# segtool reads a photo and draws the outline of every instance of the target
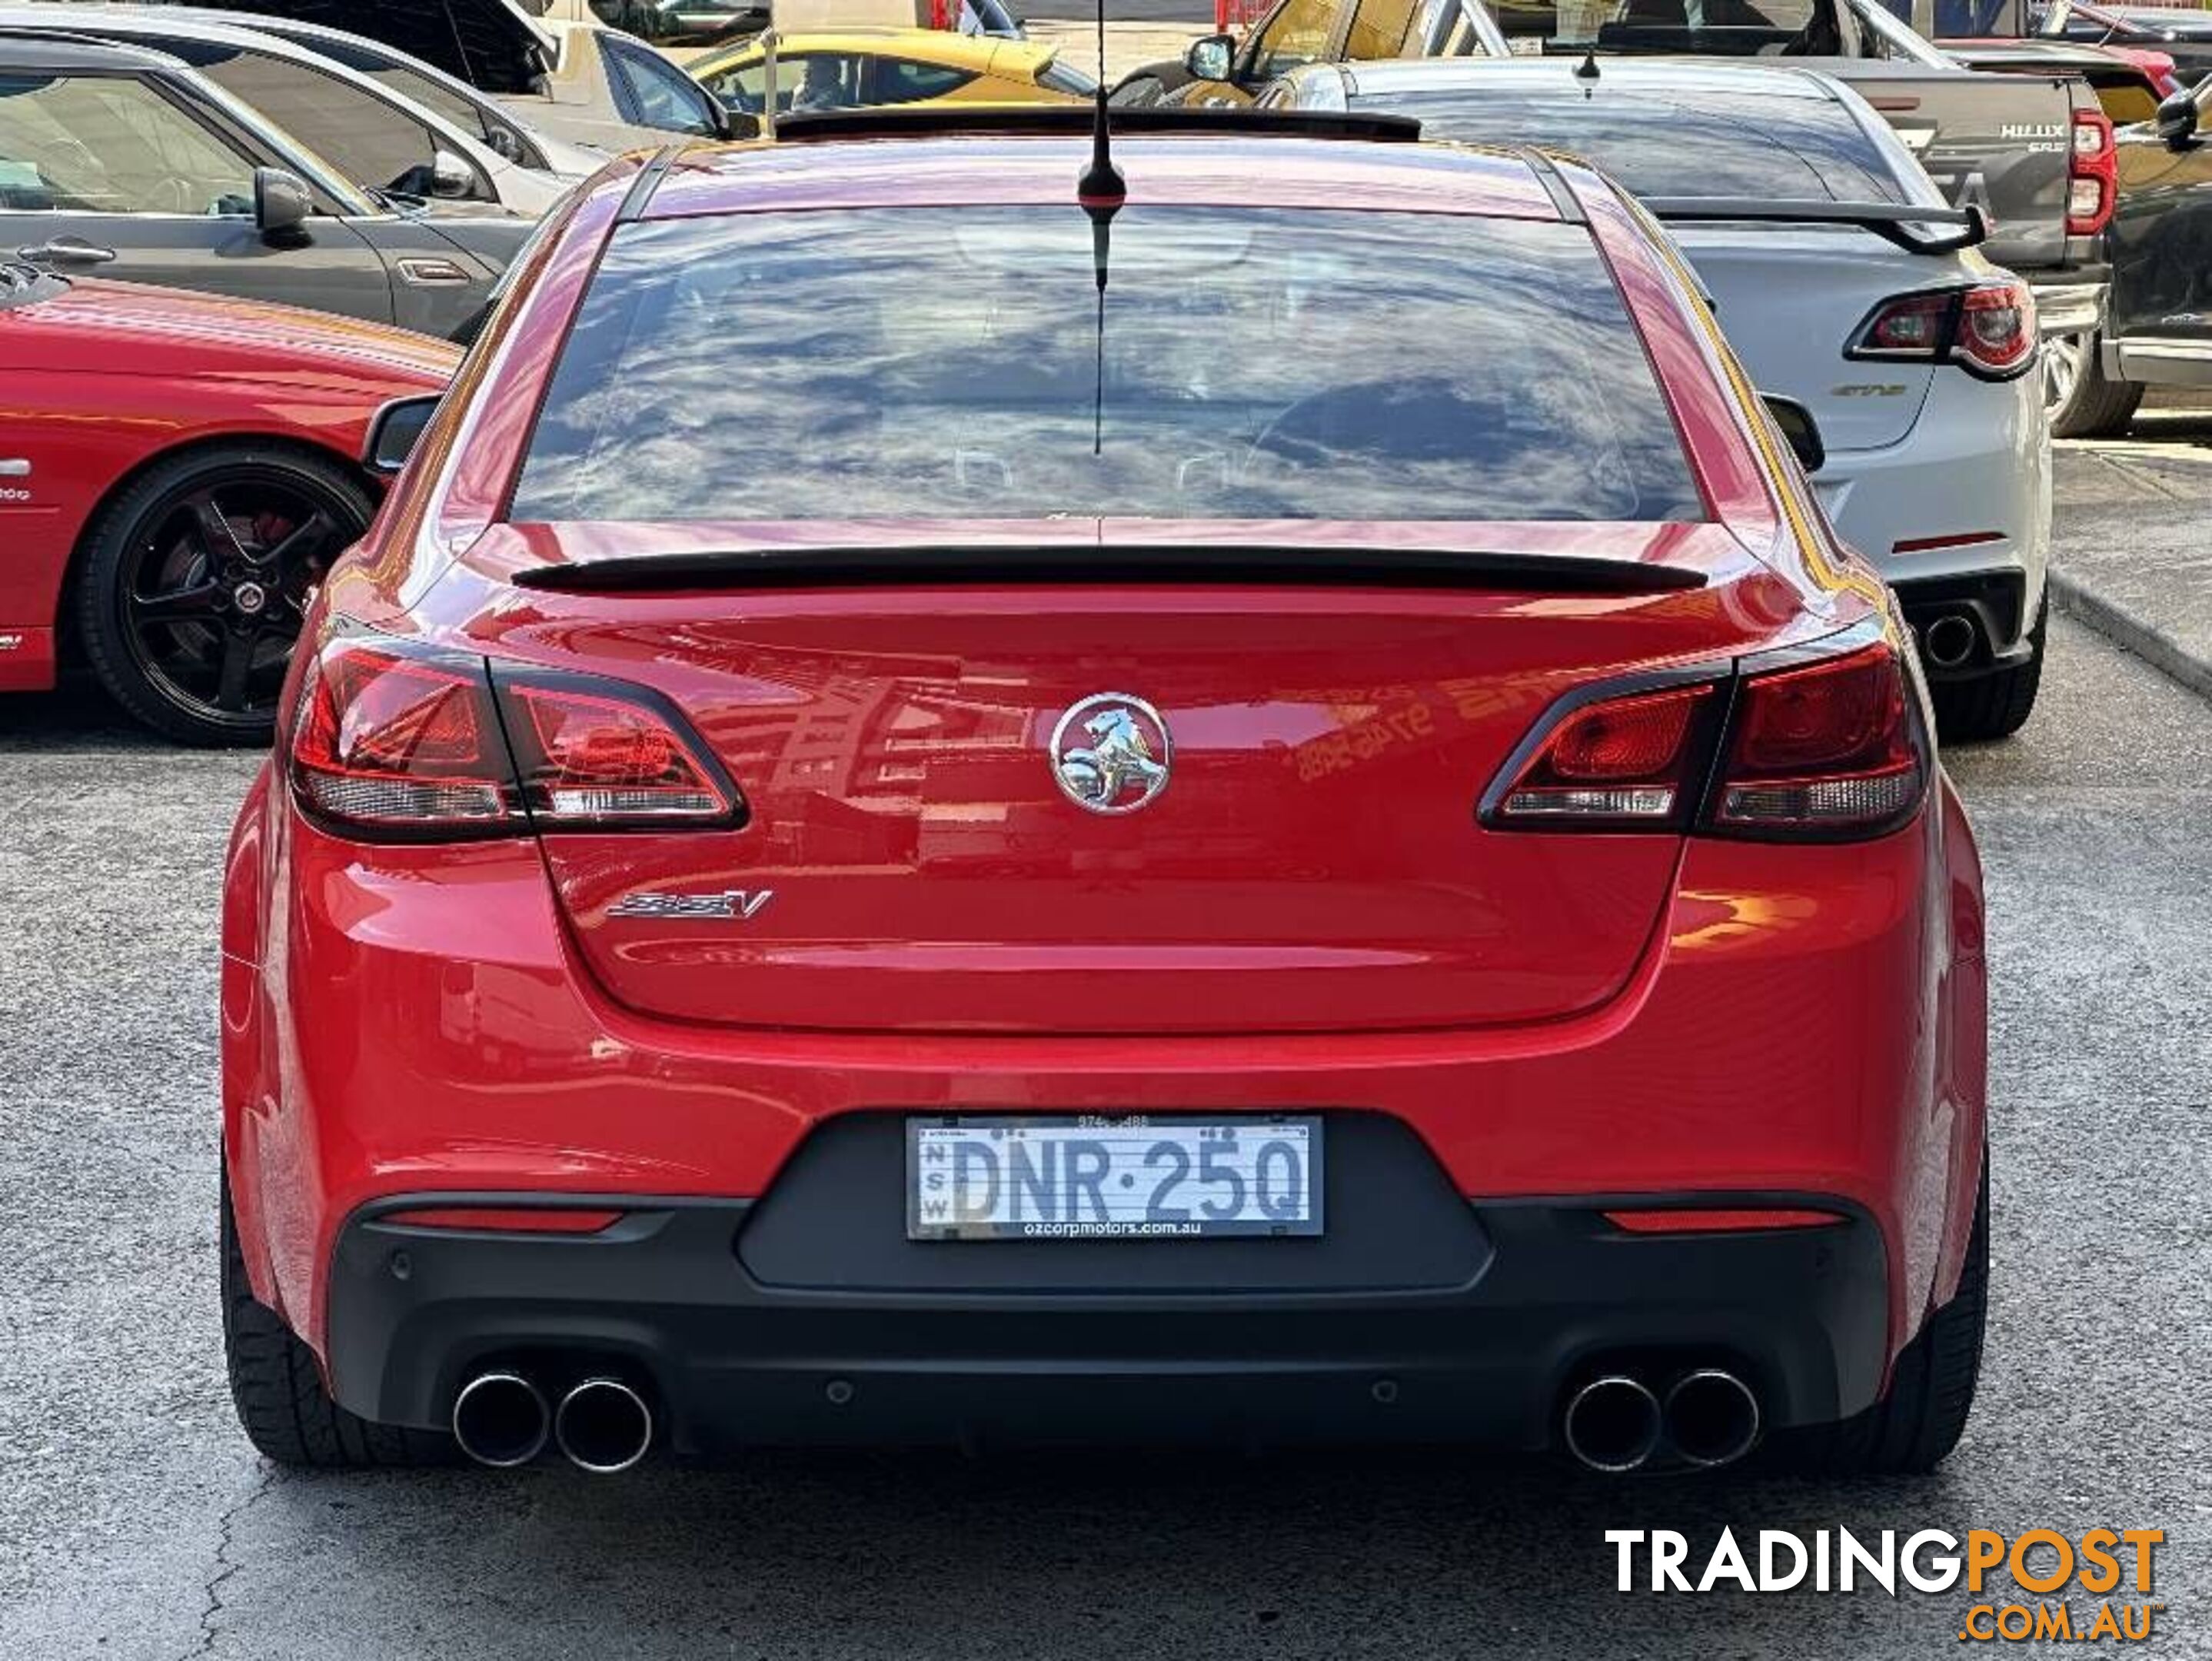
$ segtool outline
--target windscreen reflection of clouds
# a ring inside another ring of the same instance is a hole
[[[639,223],[618,232],[565,353],[517,496],[518,519],[623,520],[1051,517],[1648,520],[1703,516],[1680,445],[1616,292],[1583,227],[1429,215],[1131,208],[1117,217],[1105,320],[1103,453],[1092,455],[1095,292],[1089,221],[1070,208],[868,210]]]

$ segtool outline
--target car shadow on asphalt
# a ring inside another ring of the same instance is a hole
[[[762,1455],[712,1470],[663,1464],[602,1480],[558,1469],[361,1478],[287,1474],[233,1530],[246,1573],[228,1588],[234,1611],[259,1588],[274,1600],[307,1597],[300,1541],[319,1565],[345,1561],[347,1586],[328,1611],[291,1610],[304,1629],[382,1609],[439,1634],[446,1655],[507,1654],[519,1635],[592,1641],[624,1654],[874,1657],[1380,1655],[1806,1654],[1908,1652],[1954,1639],[1970,1598],[1867,1589],[1852,1595],[1649,1595],[1649,1557],[1637,1557],[1638,1591],[1621,1592],[1609,1529],[1677,1529],[1688,1536],[1693,1581],[1723,1526],[1731,1527],[1756,1568],[1759,1529],[1850,1530],[1868,1546],[1933,1526],[1964,1535],[1966,1500],[1945,1476],[1820,1486],[1754,1472],[1605,1479],[1547,1461],[1490,1462],[1446,1451],[1171,1457],[1058,1450],[1036,1455]]]
[[[0,696],[0,754],[99,751],[155,751],[177,748],[167,739],[132,721],[95,685],[67,684],[54,692]]]

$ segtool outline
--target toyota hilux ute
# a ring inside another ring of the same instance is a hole
[[[1992,231],[1981,252],[2034,289],[2043,338],[2093,338],[2102,314],[2108,276],[2100,240],[2115,202],[2113,130],[2093,88],[2075,76],[1983,75],[1965,69],[1874,0],[1749,0],[1722,9],[1690,0],[1613,0],[1600,7],[1491,2],[1515,54],[1565,54],[1583,58],[1595,75],[1610,55],[1781,58],[1795,67],[1822,70],[1852,86],[1898,132],[1951,203],[1984,210]],[[2065,392],[2046,380],[2046,402]]]

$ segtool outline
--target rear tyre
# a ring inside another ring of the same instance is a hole
[[[2069,438],[2117,435],[2125,431],[2144,396],[2141,384],[2108,379],[2101,369],[2100,334],[2090,332],[2051,337],[2042,343],[2044,399],[2053,437]]]
[[[248,1439],[262,1455],[283,1465],[321,1469],[423,1466],[456,1463],[457,1449],[447,1436],[370,1422],[337,1405],[326,1390],[314,1355],[273,1311],[254,1299],[247,1279],[225,1177],[220,1206],[221,1282],[226,1361],[235,1410]]]
[[[1883,1400],[1848,1421],[1803,1433],[1784,1452],[1785,1462],[1819,1475],[1844,1476],[1921,1474],[1933,1469],[1956,1445],[1968,1421],[1978,1383],[1987,1315],[1989,1182],[1985,1156],[1972,1231],[1959,1287],[1953,1299],[1936,1311],[1897,1360],[1890,1390]]]
[[[90,663],[110,695],[135,718],[173,739],[196,745],[265,745],[270,738],[278,695],[306,610],[335,557],[363,534],[375,510],[372,496],[351,470],[332,459],[269,442],[226,442],[168,457],[149,466],[100,510],[87,533],[76,586],[76,615]]]
[[[1940,737],[1945,742],[1984,742],[2008,737],[2024,725],[2036,703],[2045,652],[2048,607],[2047,600],[2028,636],[2030,654],[2023,662],[1967,679],[1930,682],[1929,691]]]

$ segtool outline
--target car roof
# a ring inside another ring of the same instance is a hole
[[[961,34],[946,30],[858,26],[844,28],[777,34],[778,55],[842,50],[872,53],[891,52],[934,64],[983,71],[997,62],[1042,63],[1053,58],[1055,49],[1050,44]],[[684,67],[694,72],[713,72],[724,61],[757,54],[761,49],[757,37],[708,52]]]
[[[1556,221],[1561,213],[1532,158],[1497,149],[1281,137],[1208,136],[1124,137],[1115,140],[1114,155],[1127,179],[1128,204],[1406,211]],[[1089,137],[961,136],[692,147],[678,157],[641,212],[650,220],[746,211],[860,207],[1074,204],[1077,178],[1091,157]],[[632,181],[618,175],[596,187],[604,193],[625,193]]]
[[[11,30],[0,38],[0,65],[10,69],[59,70],[80,69],[134,70],[158,69],[180,71],[186,67],[167,54],[72,34],[58,29],[50,16],[40,20],[46,33]]]
[[[1826,77],[1804,69],[1778,64],[1638,58],[1601,60],[1595,82],[1577,74],[1585,60],[1571,55],[1504,58],[1460,58],[1358,61],[1340,65],[1315,65],[1293,72],[1293,79],[1310,79],[1317,70],[1340,72],[1348,95],[1365,98],[1475,86],[1553,86],[1563,95],[1601,95],[1607,87],[1644,93],[1699,94],[1720,98],[1748,94],[1838,102],[1834,86]]]
[[[70,20],[74,27],[105,35],[112,32],[157,39],[256,46],[289,59],[308,57],[296,46],[256,27],[254,20],[234,14],[214,14],[194,9],[101,4],[84,7],[82,18]],[[50,29],[58,27],[52,0],[43,4],[0,4],[0,27],[12,32],[23,28]]]
[[[306,42],[318,42],[344,46],[358,52],[400,65],[410,72],[448,89],[464,100],[481,105],[495,104],[496,100],[444,70],[387,42],[340,27],[282,15],[240,12],[219,7],[189,5],[175,6],[118,3],[112,7],[115,15],[152,19],[168,18],[213,25],[271,38],[293,46],[320,64],[332,61]]]

